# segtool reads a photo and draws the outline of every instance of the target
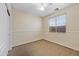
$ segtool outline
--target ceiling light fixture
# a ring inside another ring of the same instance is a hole
[[[45,8],[41,6],[40,9],[42,11],[46,10],[45,9]]]
[[[45,10],[44,5],[44,3],[41,3],[40,6],[40,10],[43,11]]]
[[[42,11],[45,11],[45,8],[52,6],[52,3],[40,3],[40,8],[38,8]]]

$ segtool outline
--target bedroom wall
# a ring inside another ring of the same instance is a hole
[[[72,48],[76,50],[79,50],[79,4],[75,4],[71,6],[62,10],[50,15],[43,18],[43,38],[50,41],[60,44],[67,47]],[[48,29],[48,19],[49,17],[58,15],[63,14],[64,12],[67,16],[66,25],[66,33],[57,33],[49,32]]]
[[[34,41],[41,39],[42,34],[41,36],[42,32],[42,19],[39,17],[34,15],[27,12],[23,12],[20,10],[13,9],[13,15],[12,19],[13,17],[12,24],[12,41],[13,39],[12,43],[13,41],[12,45],[13,47],[19,45],[23,44]]]

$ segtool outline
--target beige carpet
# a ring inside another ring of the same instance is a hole
[[[45,40],[40,40],[26,44],[15,47],[10,51],[9,50],[9,54],[7,55],[12,56],[75,56],[79,55],[79,52],[75,50],[68,48],[65,47],[57,44],[55,43],[50,42]]]

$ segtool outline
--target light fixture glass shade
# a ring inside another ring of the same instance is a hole
[[[44,7],[40,7],[40,10],[43,11],[46,9]]]

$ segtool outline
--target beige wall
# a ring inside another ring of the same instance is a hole
[[[41,34],[42,30],[42,21],[40,17],[33,15],[29,13],[27,13],[17,10],[13,9],[13,14],[12,27],[12,39],[13,41],[12,46],[16,46],[19,45],[33,41],[41,39],[41,36],[42,32]]]
[[[49,16],[45,17],[44,16],[43,23],[43,30],[44,28],[43,32],[44,30],[43,34],[45,39],[53,42],[58,43],[65,46],[78,50],[79,50],[79,4],[74,4],[74,5],[68,8],[62,10]],[[58,15],[63,14],[64,12],[67,16],[66,25],[67,30],[66,28],[66,33],[58,33],[48,32],[48,19],[49,17]]]

